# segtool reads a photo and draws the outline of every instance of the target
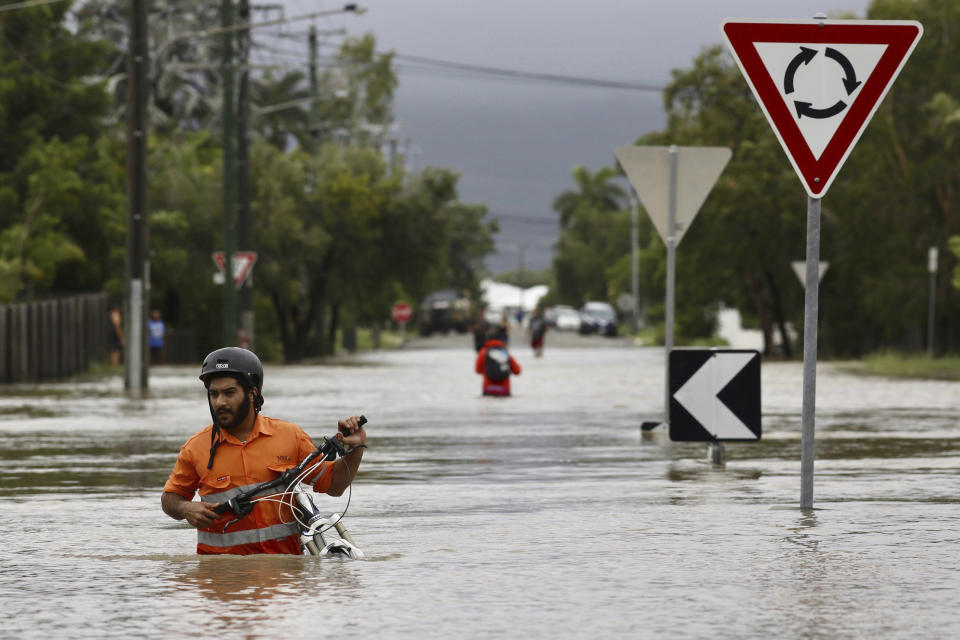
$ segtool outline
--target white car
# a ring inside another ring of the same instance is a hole
[[[555,319],[555,326],[557,330],[566,331],[578,331],[580,327],[580,314],[575,308],[564,305],[558,305],[553,308]]]

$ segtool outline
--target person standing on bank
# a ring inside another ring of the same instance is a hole
[[[166,328],[160,311],[155,309],[151,314],[151,318],[148,322],[148,342],[150,350],[151,364],[163,364],[165,361],[165,340]]]
[[[109,310],[109,320],[107,337],[108,341],[109,360],[111,365],[115,367],[121,365],[123,361],[123,353],[125,342],[123,323],[123,315],[119,304],[113,304]]]
[[[521,374],[521,367],[509,353],[498,329],[493,329],[490,337],[478,353],[475,365],[475,372],[483,375],[483,396],[511,396],[510,383],[510,373],[517,375]]]
[[[246,554],[269,553],[300,554],[299,525],[294,521],[282,521],[275,502],[259,501],[252,512],[224,532],[224,526],[235,517],[231,512],[219,516],[213,511],[217,506],[251,485],[273,480],[317,449],[311,439],[297,424],[264,416],[260,413],[264,375],[261,362],[253,352],[235,346],[212,351],[204,360],[200,376],[207,390],[207,400],[213,422],[188,440],[181,449],[173,470],[164,486],[161,504],[163,511],[176,520],[185,520],[198,530],[197,554]],[[320,469],[303,479],[316,491],[334,496],[342,495],[355,477],[365,448],[366,433],[357,415],[338,421],[337,437],[348,451],[342,459],[322,464]],[[199,493],[201,501],[193,501],[194,493]]]

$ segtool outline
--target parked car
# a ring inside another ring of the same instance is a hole
[[[614,308],[606,302],[591,301],[584,304],[580,311],[580,316],[579,333],[584,335],[596,333],[607,336],[616,336],[618,329],[617,317]]]
[[[467,332],[469,323],[470,305],[468,300],[453,289],[434,291],[424,299],[420,306],[419,333],[423,336],[429,336],[433,333],[441,333],[445,334],[452,330],[462,334]]]
[[[551,324],[558,330],[563,331],[578,331],[580,327],[580,314],[574,307],[563,305],[558,305],[552,308],[553,314],[553,320]]]

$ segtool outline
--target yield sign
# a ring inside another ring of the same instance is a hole
[[[256,252],[248,251],[234,252],[232,262],[235,287],[239,290],[251,273],[258,256]],[[217,251],[212,254],[213,259],[221,273],[225,272],[226,268],[225,261],[225,254],[221,251]]]
[[[699,441],[759,440],[761,435],[760,382],[760,353],[754,350],[676,349],[669,353],[669,374],[670,409],[669,422],[670,438],[674,441]]]
[[[806,261],[793,261],[791,264],[792,269],[800,281],[801,285],[805,288],[806,284]],[[821,281],[829,266],[829,262],[825,261],[818,261],[818,283]]]
[[[920,38],[923,27],[916,21],[785,21],[727,20],[721,28],[732,54],[810,197],[822,198]]]
[[[674,238],[677,245],[698,212],[732,155],[728,147],[678,147],[676,149],[676,193]],[[665,146],[623,146],[615,148],[615,155],[663,240],[667,241],[669,233],[668,225],[670,187],[670,148]]]

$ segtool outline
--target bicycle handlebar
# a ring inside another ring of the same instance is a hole
[[[342,443],[336,437],[330,438],[324,436],[322,444],[313,452],[302,460],[299,464],[286,470],[276,479],[258,484],[253,486],[221,504],[213,510],[216,514],[221,515],[231,510],[237,518],[233,523],[250,513],[254,505],[252,498],[264,491],[276,488],[285,487],[301,474],[306,467],[318,458],[322,456],[324,460],[335,460],[339,456],[345,455],[345,450]],[[363,426],[368,421],[362,414],[359,418],[359,426]]]

